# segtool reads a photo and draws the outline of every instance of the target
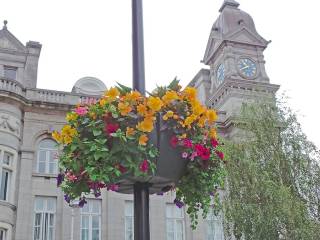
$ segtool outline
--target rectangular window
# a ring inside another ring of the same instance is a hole
[[[125,201],[125,240],[133,240],[134,238],[134,210],[133,201]]]
[[[81,240],[100,240],[101,238],[101,200],[87,200],[87,202],[81,210],[81,229],[80,227]]]
[[[219,215],[216,216],[214,213],[212,209],[211,209],[208,214],[206,221],[207,229],[206,240],[224,240],[224,234],[222,221],[222,217]]]
[[[36,240],[54,240],[55,223],[56,205],[56,198],[52,197],[36,197],[35,199],[34,212],[34,224],[33,239]]]
[[[13,154],[4,151],[0,151],[0,200],[8,201],[9,199],[10,180],[11,180],[12,171],[11,167],[13,159]]]
[[[7,230],[2,228],[0,228],[0,240],[7,240]]]
[[[4,66],[4,77],[9,79],[12,80],[16,80],[17,78],[17,69],[16,67],[8,66]]]
[[[167,204],[166,209],[166,230],[167,240],[184,240],[185,238],[185,229],[184,212],[184,208],[178,208],[176,205],[172,204]]]

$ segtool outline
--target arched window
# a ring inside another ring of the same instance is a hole
[[[58,169],[58,162],[57,155],[58,151],[57,144],[54,140],[50,139],[44,139],[39,143],[37,157],[37,172],[39,173],[52,174],[56,174]]]

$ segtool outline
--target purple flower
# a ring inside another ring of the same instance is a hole
[[[157,193],[157,195],[162,196],[165,194],[162,192],[159,193]]]
[[[99,191],[94,191],[94,196],[97,198],[101,196],[101,192]]]
[[[215,192],[210,192],[210,196],[212,196],[212,198],[215,194]]]
[[[67,203],[70,203],[71,199],[69,195],[67,193],[66,195],[65,193],[64,198]]]
[[[107,186],[107,190],[116,191],[120,190],[119,189],[119,185],[115,184],[109,184],[111,185]]]
[[[185,204],[181,201],[177,199],[174,200],[175,205],[179,208],[182,208],[184,205]]]
[[[59,187],[63,181],[64,179],[64,174],[60,173],[59,173],[57,177],[57,187]]]
[[[81,209],[84,205],[85,204],[88,202],[84,199],[86,198],[84,197],[82,198],[81,198],[78,204],[78,205]]]

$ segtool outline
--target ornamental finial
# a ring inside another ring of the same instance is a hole
[[[3,21],[4,24],[3,29],[7,29],[7,25],[8,21],[6,20]]]

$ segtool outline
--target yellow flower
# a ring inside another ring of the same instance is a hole
[[[134,92],[127,93],[125,97],[125,100],[130,101],[135,101],[140,100],[138,99],[142,96],[141,95],[138,91],[132,91]]]
[[[99,105],[102,107],[106,105],[107,101],[105,98],[103,98],[99,100]]]
[[[197,91],[196,88],[190,87],[186,87],[184,91],[183,92],[187,99],[192,100],[196,99],[197,95]]]
[[[178,118],[179,120],[179,116],[175,114],[173,117],[173,119],[177,120]]]
[[[165,114],[170,118],[174,116],[174,115],[173,111],[169,111]]]
[[[151,97],[153,96],[149,97],[147,101],[147,105],[151,110],[155,111],[159,111],[163,105],[163,103],[159,97]]]
[[[153,128],[153,123],[152,118],[145,118],[143,121],[138,123],[137,128],[139,130],[145,132],[150,132],[152,131],[154,127]]]
[[[127,116],[129,112],[133,111],[132,110],[132,109],[129,105],[129,103],[124,103],[120,102],[118,105],[118,109],[119,109],[122,116]]]
[[[113,100],[117,98],[115,97],[118,97],[120,94],[119,90],[115,87],[113,87],[111,88],[105,92],[105,96],[108,97]]]
[[[173,117],[174,115],[173,111],[169,111],[163,116],[163,120],[167,121],[168,119]]]
[[[67,135],[63,137],[63,142],[68,145],[69,144],[72,142],[72,137],[71,136],[67,136]]]
[[[140,136],[139,139],[139,145],[141,145],[145,146],[147,144],[148,138],[146,134],[144,134]]]
[[[167,91],[165,95],[162,98],[162,99],[165,104],[169,104],[171,101],[179,99],[179,98],[178,94],[174,91]]]
[[[63,137],[68,136],[72,137],[76,135],[77,135],[77,131],[74,127],[73,129],[70,125],[65,125],[62,129],[61,134]]]
[[[200,127],[204,127],[207,119],[205,115],[203,115],[203,117],[202,115],[198,121],[198,126]]]
[[[191,115],[187,117],[184,123],[184,125],[189,126],[198,118],[194,115]]]
[[[206,114],[209,124],[210,124],[214,123],[217,119],[218,117],[215,111],[213,110],[207,110]]]
[[[211,128],[209,131],[209,137],[212,138],[216,139],[217,137],[217,132],[215,128]]]
[[[95,112],[89,112],[89,116],[94,120],[98,117],[97,116]]]
[[[141,104],[140,103],[137,107],[137,112],[142,116],[144,116],[147,112],[147,107],[145,105]]]
[[[73,121],[75,121],[77,119],[78,115],[76,113],[72,112],[71,113],[67,113],[66,118],[66,119],[68,122]]]
[[[193,100],[191,104],[192,106],[192,110],[193,114],[196,114],[194,115],[199,116],[206,111],[206,108],[203,106],[202,105],[196,98],[195,100]]]
[[[64,138],[60,135],[62,134],[60,134],[56,131],[55,130],[52,134],[53,139],[59,143],[62,143],[63,139]]]
[[[135,129],[133,128],[127,127],[126,132],[126,136],[129,137],[135,134]]]

